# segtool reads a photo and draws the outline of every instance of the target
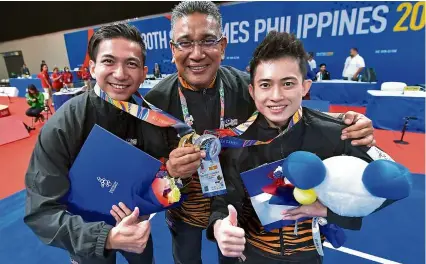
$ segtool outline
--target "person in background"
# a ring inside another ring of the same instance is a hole
[[[60,91],[63,86],[63,82],[62,75],[59,71],[59,69],[58,67],[54,67],[53,72],[51,76],[52,83],[52,87],[56,92]]]
[[[159,67],[158,63],[155,63],[154,68],[154,77],[157,78],[161,78],[162,76],[160,71],[160,67]]]
[[[310,69],[310,70],[315,72],[315,71],[317,67],[316,61],[314,59],[314,54],[313,52],[309,52],[308,55],[308,62]]]
[[[73,76],[71,72],[70,71],[69,67],[65,66],[62,74],[62,78],[64,86],[65,87],[69,88],[73,88]]]
[[[37,76],[41,81],[42,88],[43,88],[45,92],[49,94],[49,98],[51,98],[52,94],[52,85],[48,72],[48,68],[47,64],[42,64],[41,67],[40,72]]]
[[[30,75],[30,72],[26,65],[27,64],[23,64],[23,67],[21,69],[21,74],[24,75]]]
[[[44,107],[44,97],[43,93],[39,92],[35,85],[31,84],[28,87],[28,91],[26,95],[27,102],[30,107],[26,112],[26,115],[32,117],[36,117],[35,122],[39,121],[40,118],[44,123],[44,116],[40,113],[43,111]]]
[[[46,60],[42,60],[40,66],[41,68],[45,63],[46,65],[48,64],[44,61]]]
[[[315,72],[312,69],[311,71],[311,66],[309,64],[309,60],[308,60],[305,67],[306,67],[306,77],[304,77],[308,80],[310,80],[314,81],[316,78]],[[309,90],[303,98],[303,100],[310,100],[310,93]]]
[[[250,65],[249,65],[248,66],[247,65],[245,69],[247,73],[250,73]]]
[[[343,73],[342,72],[343,79],[357,81],[359,76],[359,75],[365,67],[365,62],[363,58],[359,55],[358,50],[357,48],[351,48],[350,52],[350,56],[346,59],[344,66]]]
[[[87,67],[83,67],[83,68],[82,72],[81,77],[84,82],[84,84],[87,88],[87,90],[90,90],[92,88],[91,81],[91,76],[90,72],[89,72]]]
[[[331,76],[329,72],[326,69],[326,64],[322,63],[321,65],[320,63],[320,69],[318,73],[316,75],[316,79],[317,81],[324,80],[331,80]]]
[[[306,78],[310,80],[315,80],[316,76],[315,77],[315,72],[312,70],[310,65],[309,60],[308,60],[306,64],[307,71],[306,74]]]

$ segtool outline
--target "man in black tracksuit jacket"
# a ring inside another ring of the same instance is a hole
[[[341,121],[322,113],[307,108],[303,108],[302,120],[293,126],[290,130],[267,145],[256,146],[240,149],[228,149],[222,155],[221,161],[227,188],[227,194],[222,196],[216,196],[213,200],[211,207],[212,212],[207,230],[207,238],[214,240],[213,229],[215,222],[228,216],[228,204],[234,205],[238,214],[239,226],[245,230],[246,248],[252,249],[245,252],[247,263],[256,263],[256,255],[260,254],[266,257],[270,263],[288,263],[285,261],[300,261],[300,263],[321,263],[312,239],[312,220],[308,220],[298,223],[298,236],[294,235],[294,225],[268,232],[264,230],[254,210],[239,173],[285,158],[295,151],[306,151],[314,153],[322,159],[340,155],[354,156],[369,162],[374,161],[367,153],[369,147],[355,147],[351,145],[349,140],[340,140],[341,131],[346,125]],[[281,128],[271,128],[261,113],[251,127],[243,134],[242,138],[266,141],[279,135]],[[360,230],[363,218],[351,217],[342,217],[327,209],[327,222],[336,224],[345,229]],[[237,260],[223,258],[221,263],[238,263]],[[292,236],[291,240],[284,239]],[[251,254],[254,250],[255,254]]]
[[[81,148],[94,125],[98,125],[138,148],[158,158],[168,154],[161,152],[164,142],[161,129],[144,122],[129,114],[122,111],[98,96],[93,89],[66,102],[43,127],[37,140],[25,179],[27,193],[25,222],[44,243],[67,250],[71,256],[71,263],[76,264],[108,264],[115,263],[115,252],[120,251],[130,263],[153,263],[153,250],[149,221],[139,222],[137,213],[132,214],[133,223],[124,225],[125,219],[114,227],[104,222],[87,222],[78,215],[73,215],[67,211],[67,206],[60,200],[67,194],[70,185],[68,177],[68,173]],[[135,27],[123,24],[102,27],[95,33],[89,43],[89,52],[91,56],[91,72],[96,77],[99,87],[113,99],[126,101],[131,99],[131,95],[136,91],[146,75],[146,67],[144,67],[144,55],[145,48],[139,32]]]
[[[179,78],[177,74],[170,75],[148,93],[145,97],[145,99],[159,108],[166,111],[177,118],[183,120],[183,115],[177,87],[180,85],[187,102],[189,111],[194,119],[193,127],[198,134],[203,134],[205,130],[219,128],[220,118],[220,101],[218,89],[219,84],[223,86],[225,95],[225,127],[234,126],[243,122],[254,112],[255,108],[247,92],[248,80],[248,76],[244,73],[231,67],[227,67],[221,66],[218,70],[215,83],[210,87],[197,91],[193,91],[186,86],[185,81]],[[175,241],[173,249],[175,256],[179,254],[179,259],[174,261],[177,263],[198,263],[201,256],[201,240],[202,230],[206,228],[210,212],[210,207],[211,199],[202,196],[201,186],[198,176],[194,175],[192,180],[184,191],[188,196],[181,206],[168,210],[166,214],[166,220],[170,229],[172,236]],[[179,140],[175,129],[167,129],[167,140],[171,150],[175,149],[178,145]],[[191,254],[186,250],[181,250],[180,247],[194,250],[198,254]]]
[[[244,251],[247,264],[268,263],[272,264],[285,263],[321,263],[323,258],[318,254],[313,240],[312,217],[325,217],[329,223],[336,224],[343,228],[360,230],[362,218],[343,217],[336,214],[317,201],[312,204],[286,211],[283,220],[297,220],[304,217],[309,219],[298,222],[297,228],[293,225],[269,231],[264,230],[241,180],[240,173],[284,158],[296,151],[305,151],[313,153],[322,159],[343,155],[355,156],[368,162],[373,161],[368,147],[354,147],[349,140],[341,140],[341,132],[346,126],[342,121],[316,111],[301,107],[301,99],[308,92],[312,81],[306,79],[305,51],[300,41],[293,35],[272,31],[255,50],[250,66],[251,82],[249,90],[259,112],[254,122],[241,137],[245,139],[265,141],[273,139],[272,143],[237,149],[228,149],[223,153],[221,162],[227,188],[227,194],[214,197],[211,208],[207,237],[217,241],[222,254],[229,257],[241,257]],[[237,263],[236,259],[221,257],[219,263]],[[374,146],[372,152],[378,151]]]

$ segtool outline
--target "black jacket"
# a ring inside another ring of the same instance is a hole
[[[155,157],[160,157],[166,154],[161,152],[164,139],[158,128],[144,122],[118,109],[99,97],[91,90],[68,101],[55,113],[43,127],[38,137],[25,178],[27,192],[25,222],[44,243],[65,249],[74,255],[79,255],[83,257],[104,257],[109,253],[104,250],[107,235],[112,227],[104,222],[85,222],[79,215],[70,215],[65,204],[60,203],[60,199],[69,191],[68,173],[82,146],[93,126],[97,124],[102,127]]]
[[[225,218],[228,214],[227,204],[231,204],[237,209],[240,225],[245,229],[247,241],[255,245],[261,245],[262,249],[274,254],[291,255],[311,248],[311,253],[316,254],[312,239],[308,237],[312,236],[310,220],[299,223],[298,228],[300,233],[297,239],[286,241],[283,236],[293,235],[293,228],[287,227],[267,232],[263,228],[253,208],[240,176],[240,173],[267,163],[279,160],[296,151],[302,150],[314,153],[323,159],[343,154],[358,157],[368,162],[373,160],[366,152],[368,147],[353,147],[348,139],[343,142],[340,138],[342,129],[346,126],[341,121],[322,113],[303,107],[302,119],[287,132],[268,145],[255,146],[242,149],[227,149],[222,160],[222,165],[227,187],[227,194],[215,197],[212,204],[212,210],[207,231],[207,238],[214,240],[213,225],[216,220]],[[266,141],[279,135],[280,129],[270,128],[264,117],[260,114],[256,121],[242,136],[247,139],[256,139]],[[362,218],[354,217],[342,217],[328,210],[327,220],[344,228],[357,230],[361,228]],[[263,240],[258,237],[268,238]]]
[[[318,75],[318,74],[322,74],[322,76],[321,80],[331,80],[331,76],[329,72],[327,71],[326,71],[323,73],[322,73],[319,71],[315,76],[315,80],[319,80]]]
[[[194,119],[193,127],[198,134],[202,134],[206,129],[215,129],[220,127],[220,105],[218,83],[218,79],[223,82],[225,96],[225,127],[229,126],[231,127],[237,125],[246,121],[256,109],[252,99],[248,92],[248,87],[250,78],[248,74],[231,67],[225,66],[221,66],[218,71],[214,88],[208,88],[197,91],[186,89],[182,89],[187,102],[189,111]],[[178,77],[176,72],[163,80],[147,93],[145,99],[157,107],[171,114],[180,120],[184,120],[178,91]],[[177,134],[175,129],[169,128],[169,139],[175,142],[174,148],[177,146]]]
[[[225,99],[225,127],[235,126],[244,122],[248,119],[255,110],[255,106],[248,92],[249,78],[248,74],[231,67],[221,66],[218,70],[214,87],[203,89],[199,91],[194,91],[187,89],[182,89],[188,105],[189,113],[194,117],[194,122],[193,127],[198,134],[202,134],[205,130],[220,128],[220,99],[218,87],[221,81],[224,87]],[[211,199],[203,197],[198,177],[195,175],[193,180],[185,190],[188,195],[187,199],[180,207],[170,210],[168,215],[192,225],[205,228],[208,223],[208,218],[210,214],[210,207]],[[178,90],[179,79],[176,73],[167,77],[153,88],[145,97],[145,99],[159,108],[169,113],[180,120],[184,120]],[[177,147],[179,140],[176,132],[173,128],[167,130],[167,138],[170,151]]]

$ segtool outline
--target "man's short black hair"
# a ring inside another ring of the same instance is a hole
[[[327,66],[325,65],[327,64],[323,63],[319,65],[320,69],[322,66]]]
[[[350,48],[358,53],[358,49],[355,47]]]
[[[285,57],[289,57],[298,60],[300,71],[304,80],[307,73],[306,63],[307,63],[306,53],[302,43],[295,35],[284,32],[271,31],[254,51],[252,59],[250,63],[250,74],[252,86],[254,82],[254,78],[256,71],[257,67],[260,62],[280,59]]]
[[[143,65],[145,64],[146,54],[146,47],[144,42],[138,29],[134,26],[130,25],[126,23],[116,23],[104,26],[103,26],[98,30],[94,33],[89,42],[88,46],[88,50],[89,56],[91,60],[96,62],[97,53],[98,51],[99,45],[101,41],[110,39],[119,38],[123,38],[137,43],[140,45],[142,53],[142,61]]]
[[[222,17],[219,9],[217,5],[210,1],[183,1],[173,8],[171,16],[171,28],[174,33],[174,27],[178,19],[188,16],[195,13],[199,13],[204,14],[210,16],[214,18],[218,24],[218,28],[217,29],[219,34],[222,34]]]

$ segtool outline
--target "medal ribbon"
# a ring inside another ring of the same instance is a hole
[[[192,128],[180,120],[176,118],[156,107],[148,102],[141,96],[139,92],[135,92],[135,96],[145,101],[151,109],[135,104],[128,102],[115,100],[111,98],[96,84],[94,88],[95,93],[102,99],[108,102],[121,110],[130,114],[137,118],[147,122],[153,125],[161,127],[171,127],[175,128],[180,136],[183,136],[190,133],[195,132]]]
[[[182,91],[182,88],[180,82],[179,83],[178,88],[179,96],[181,104],[182,111],[184,118],[185,122],[188,126],[192,126],[194,120],[193,119],[189,112],[186,99]],[[220,113],[220,129],[224,129],[224,111],[225,113],[224,91],[223,84],[221,80],[217,80],[219,81],[219,88],[220,104],[221,108]]]
[[[108,102],[121,110],[130,114],[137,118],[156,126],[163,127],[172,127],[176,129],[180,137],[195,133],[194,129],[187,123],[191,120],[185,98],[179,86],[179,92],[185,123],[151,104],[144,99],[137,90],[134,95],[145,102],[151,109],[139,105],[124,101],[120,101],[112,99],[96,84],[94,88],[95,93],[102,99]],[[217,136],[219,139],[223,148],[238,148],[259,145],[268,144],[278,137],[285,133],[298,122],[301,120],[302,114],[302,108],[300,107],[296,113],[292,117],[286,129],[284,130],[275,137],[267,141],[251,140],[240,139],[236,137],[241,135],[252,125],[259,115],[258,111],[254,112],[248,120],[234,128],[224,128],[224,90],[221,83],[219,90],[221,105],[220,129],[212,130],[206,130],[204,134],[211,134]]]
[[[234,128],[221,129],[211,130],[206,131],[205,133],[212,134],[218,137],[221,143],[223,148],[238,148],[251,146],[256,145],[261,145],[268,144],[278,137],[286,133],[290,129],[297,123],[301,120],[302,114],[302,108],[300,107],[296,113],[292,117],[287,127],[275,137],[267,141],[251,140],[247,140],[236,137],[243,134],[252,125],[259,115],[258,111],[254,112],[250,118],[245,122],[241,124]]]

